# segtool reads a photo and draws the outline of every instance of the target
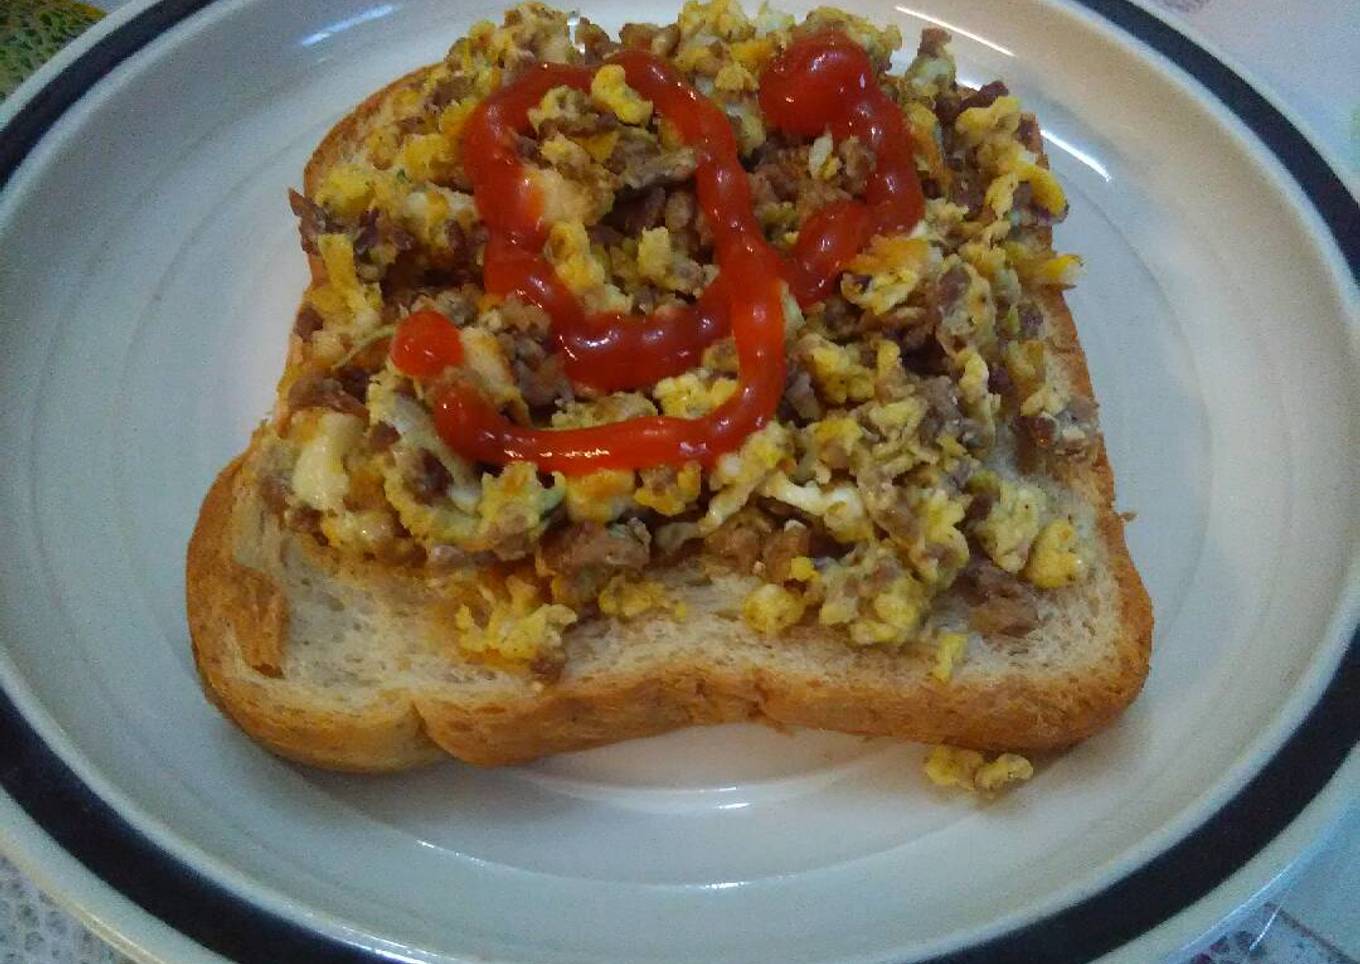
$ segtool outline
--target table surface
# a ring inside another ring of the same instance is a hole
[[[1291,110],[1306,132],[1327,151],[1352,188],[1360,194],[1360,0],[1313,0],[1285,5],[1268,4],[1258,0],[1155,0],[1157,8],[1172,21],[1186,24],[1245,71],[1251,80]],[[1184,964],[1360,964],[1360,805],[1356,805],[1320,850],[1285,889],[1260,906],[1242,909],[1225,928],[1224,935]],[[128,960],[92,935],[4,859],[0,857],[0,964],[111,964]],[[96,4],[110,11],[126,0],[95,0]]]

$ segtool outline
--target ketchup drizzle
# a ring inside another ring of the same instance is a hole
[[[432,378],[442,373],[446,368],[460,364],[464,355],[459,331],[446,316],[432,310],[422,310],[413,313],[403,320],[393,338],[389,351],[394,363],[402,372],[415,377]]]
[[[554,86],[588,90],[592,71],[582,67],[542,64],[482,102],[467,123],[461,149],[481,217],[489,232],[484,263],[484,286],[491,294],[517,295],[548,313],[571,379],[604,392],[643,386],[694,367],[706,345],[731,330],[739,359],[739,382],[732,398],[697,420],[655,416],[582,429],[544,430],[518,425],[506,418],[467,380],[453,379],[431,394],[436,429],[453,450],[480,462],[533,461],[542,470],[577,474],[604,468],[641,468],[696,460],[708,466],[772,418],[783,391],[786,368],[781,278],[802,305],[825,299],[843,265],[876,233],[904,231],[920,220],[924,206],[907,132],[898,107],[874,82],[872,65],[861,47],[841,34],[825,33],[799,39],[767,69],[761,81],[760,104],[770,123],[795,135],[814,136],[829,128],[837,139],[856,135],[874,151],[877,160],[863,200],[828,203],[808,219],[787,262],[768,245],[754,215],[749,184],[729,118],[657,56],[628,49],[610,59],[623,67],[627,82],[671,121],[699,158],[695,174],[698,200],[712,228],[719,275],[692,307],[637,318],[611,314],[589,316],[540,253],[547,235],[539,192],[516,150],[516,139],[529,127],[528,112]],[[456,364],[444,333],[421,313],[405,320],[394,339],[394,362],[411,376],[430,377],[428,358],[439,355]],[[445,340],[441,348],[421,349],[422,332]]]
[[[546,311],[552,322],[553,334],[564,357],[566,374],[576,383],[607,392],[648,385],[696,366],[704,347],[730,331],[725,305],[718,292],[705,291],[697,305],[636,318],[614,313],[589,316],[541,253],[550,226],[543,221],[541,199],[530,172],[516,153],[516,138],[530,129],[528,113],[548,90],[561,85],[587,91],[593,74],[589,68],[550,64],[538,66],[517,82],[492,94],[474,113],[465,128],[462,153],[480,213],[491,234],[484,256],[484,286],[489,293],[502,296],[514,294]],[[611,61],[623,65],[630,83],[664,113],[707,109],[721,116],[717,109],[648,55],[620,56]],[[678,84],[693,95],[665,96]],[[697,129],[701,137],[709,128],[701,123]],[[660,72],[648,70],[651,62],[662,68]]]
[[[765,118],[775,127],[797,136],[814,137],[828,129],[837,141],[856,136],[875,153],[875,167],[867,183],[863,201],[834,201],[815,212],[803,225],[786,268],[786,277],[800,305],[815,303],[830,294],[839,271],[874,235],[907,231],[924,216],[924,197],[915,169],[911,140],[898,105],[876,84],[871,60],[860,46],[840,33],[823,32],[798,40],[765,70],[760,82],[759,101]]]

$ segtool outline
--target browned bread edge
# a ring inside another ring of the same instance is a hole
[[[610,743],[696,724],[754,720],[997,750],[1045,750],[1071,745],[1103,727],[1137,695],[1146,672],[1152,618],[1146,595],[1122,547],[1121,524],[1112,513],[1101,521],[1100,530],[1119,574],[1124,628],[1108,664],[1075,686],[1013,674],[987,687],[940,681],[919,673],[892,673],[890,653],[863,652],[855,683],[837,683],[750,666],[741,671],[693,663],[660,665],[645,673],[579,682],[569,677],[538,692],[526,684],[515,698],[469,703],[400,690],[376,692],[368,705],[348,713],[319,708],[302,699],[286,702],[246,663],[245,649],[286,645],[287,603],[270,579],[233,561],[229,522],[235,500],[251,496],[237,491],[241,459],[226,468],[211,488],[191,541],[188,562],[187,599],[195,659],[207,695],[248,734],[277,753],[305,763],[345,770],[399,770],[435,759],[439,747],[462,760],[483,765],[518,763],[553,753]],[[271,637],[260,644],[251,639],[256,633]]]

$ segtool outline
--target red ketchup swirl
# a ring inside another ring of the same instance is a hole
[[[587,69],[544,64],[486,99],[468,121],[461,150],[480,213],[489,230],[484,269],[485,287],[494,294],[515,293],[547,311],[572,378],[605,391],[651,383],[694,366],[703,347],[730,326],[739,360],[739,386],[730,399],[703,418],[647,417],[585,429],[541,430],[512,423],[467,381],[454,381],[435,392],[431,400],[437,429],[450,447],[473,460],[499,464],[514,460],[534,461],[541,470],[582,473],[604,468],[638,468],[696,460],[708,465],[774,416],[785,379],[784,328],[778,255],[766,243],[753,214],[749,186],[730,123],[718,107],[679,78],[671,67],[650,54],[627,50],[611,60],[624,68],[626,81],[677,127],[681,137],[699,155],[695,176],[699,202],[710,221],[722,281],[706,290],[697,309],[636,319],[589,317],[540,253],[546,236],[538,191],[515,149],[515,139],[528,125],[527,112],[553,86],[588,87],[591,74]]]
[[[566,373],[574,382],[605,392],[642,386],[695,367],[704,348],[729,330],[719,292],[706,292],[695,308],[678,309],[641,318],[612,314],[589,316],[541,253],[550,226],[542,219],[541,198],[530,169],[523,164],[516,150],[516,138],[529,130],[528,113],[552,87],[564,86],[589,90],[593,70],[565,65],[541,65],[513,84],[491,95],[469,119],[462,143],[465,170],[473,184],[478,209],[490,232],[484,263],[484,284],[489,293],[505,296],[513,294],[543,309],[551,319],[554,337],[564,356]],[[717,110],[652,57],[625,54],[613,61],[623,65],[633,87],[643,89],[634,78],[648,78],[652,88],[646,93],[661,111]],[[714,163],[726,162],[719,145],[713,145]]]
[[[924,214],[924,197],[915,169],[911,140],[899,106],[878,87],[870,58],[858,44],[838,32],[823,32],[798,40],[766,69],[760,81],[759,101],[766,120],[776,128],[798,136],[815,137],[827,130],[839,141],[855,135],[875,153],[875,166],[865,188],[864,200],[831,202],[812,214],[802,226],[787,265],[785,277],[800,305],[815,303],[830,294],[840,270],[874,235],[908,231]]]
[[[699,419],[652,416],[583,429],[541,430],[512,423],[468,381],[454,379],[432,393],[432,406],[438,433],[456,452],[480,462],[533,461],[542,470],[578,474],[605,468],[642,468],[697,460],[707,466],[773,417],[783,390],[786,368],[781,278],[804,305],[825,297],[843,265],[877,232],[906,230],[919,219],[923,206],[908,137],[897,106],[874,84],[872,66],[862,49],[840,34],[821,34],[798,41],[764,73],[760,101],[769,121],[791,133],[810,136],[829,128],[835,137],[859,136],[878,158],[863,202],[836,202],[817,211],[802,228],[791,259],[785,263],[766,242],[753,213],[749,184],[728,117],[655,56],[641,51],[623,51],[609,61],[623,67],[628,84],[653,103],[699,156],[695,174],[698,199],[712,229],[719,276],[693,307],[645,316],[589,315],[540,253],[547,236],[539,191],[516,149],[516,139],[529,128],[528,111],[554,86],[588,89],[592,72],[582,67],[543,64],[486,99],[469,118],[462,142],[463,162],[488,233],[483,282],[491,294],[518,296],[546,311],[572,380],[605,392],[643,386],[695,366],[705,346],[731,330],[738,354],[739,380],[736,392],[714,411]],[[449,326],[434,325],[420,312],[405,321],[394,339],[393,360],[411,376],[428,378],[440,359],[455,365],[462,349],[449,349]]]
[[[460,364],[464,356],[461,340],[458,330],[447,317],[434,310],[423,310],[412,313],[405,319],[394,336],[389,352],[398,370],[414,377],[434,378],[448,368]]]

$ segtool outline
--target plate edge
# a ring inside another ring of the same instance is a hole
[[[1085,900],[979,945],[932,959],[940,964],[980,961],[1083,960],[1111,951],[1194,904],[1266,848],[1327,784],[1360,736],[1360,633],[1358,629],[1344,648],[1336,672],[1302,722],[1239,792],[1199,827],[1132,873]],[[99,878],[158,919],[212,948],[253,960],[249,947],[275,955],[293,944],[310,959],[371,961],[386,959],[262,909],[223,886],[196,873],[139,832],[89,788],[46,744],[0,687],[0,745],[5,748],[0,784],[45,834]],[[1360,278],[1360,204],[1315,146],[1291,119],[1211,52],[1131,0],[1071,0],[1168,59],[1242,121],[1296,183],[1330,233],[1353,279]],[[26,100],[0,130],[0,192],[50,128],[103,77],[161,33],[212,4],[216,0],[160,0],[98,37]],[[78,814],[77,823],[99,823],[104,833],[56,832],[38,814],[52,811]],[[1145,890],[1155,874],[1167,879],[1151,886],[1159,900],[1138,905],[1124,889],[1138,881]],[[1236,823],[1223,815],[1252,805],[1265,808],[1269,821]],[[1198,849],[1207,856],[1189,876],[1174,864]],[[168,885],[156,895],[145,888],[152,864]],[[1316,754],[1301,768],[1294,762],[1321,746],[1325,752],[1320,770]],[[186,889],[201,893],[202,900],[183,902]],[[260,941],[262,923],[272,935]]]

